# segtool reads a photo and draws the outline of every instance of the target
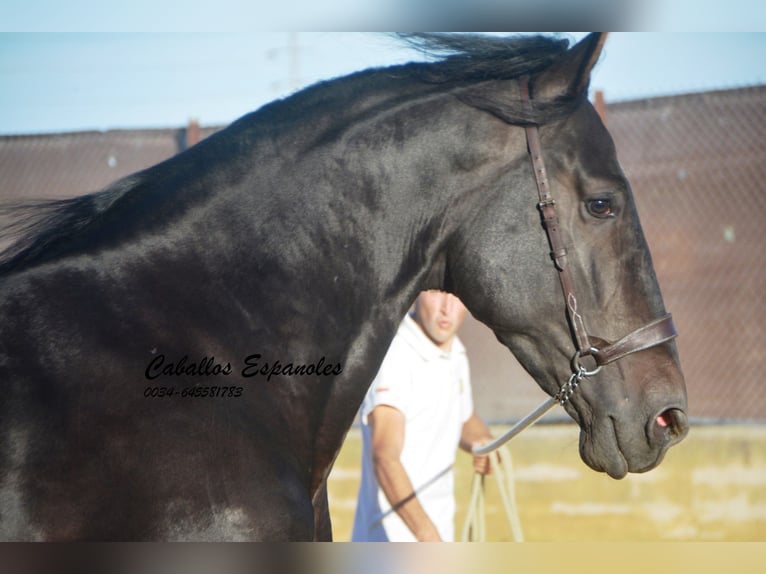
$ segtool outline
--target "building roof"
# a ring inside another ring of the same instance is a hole
[[[204,128],[198,136],[194,131],[199,129],[193,122],[188,127],[177,129],[156,129],[93,131],[30,135],[0,136],[0,199],[15,198],[53,198],[68,197],[99,190],[120,178],[155,164],[174,155],[189,146],[189,137],[205,137],[219,128]]]

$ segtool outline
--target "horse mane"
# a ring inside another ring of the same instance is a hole
[[[412,71],[424,81],[438,83],[461,81],[466,82],[513,79],[525,75],[532,75],[549,67],[553,61],[569,48],[569,40],[546,36],[487,36],[471,34],[403,33],[397,36],[427,57],[435,61],[429,63],[412,65]]]
[[[0,252],[0,276],[7,273],[43,254],[47,248],[62,239],[74,236],[84,230],[116,201],[131,189],[137,180],[135,173],[118,181],[101,191],[65,199],[43,199],[4,204],[0,204],[0,246],[7,244]]]
[[[403,33],[395,36],[420,52],[430,60],[362,71],[343,78],[321,82],[284,99],[266,105],[232,124],[257,123],[261,130],[289,129],[300,117],[315,110],[343,113],[349,100],[360,100],[363,95],[374,90],[393,90],[398,80],[415,81],[431,89],[450,90],[466,104],[488,110],[482,88],[488,81],[512,79],[542,71],[569,48],[569,40],[545,36],[487,36],[468,34]],[[143,180],[143,174],[133,174],[101,191],[68,199],[42,200],[0,205],[0,277],[42,259],[50,247],[59,241],[80,234],[115,203]],[[499,116],[505,121],[518,124],[535,123],[539,124],[568,115],[581,101],[582,93],[549,102],[536,102],[533,110],[516,102],[507,103]]]
[[[408,43],[436,61],[432,63],[411,65],[410,73],[424,82],[462,86],[453,89],[456,97],[466,104],[488,112],[512,125],[540,125],[564,118],[569,115],[580,105],[587,95],[588,82],[578,85],[576,91],[566,90],[558,97],[551,99],[535,99],[531,105],[513,99],[498,95],[498,90],[492,83],[496,81],[511,80],[534,75],[550,67],[569,47],[569,40],[562,38],[536,35],[514,36],[483,36],[477,35],[420,33],[399,35]]]

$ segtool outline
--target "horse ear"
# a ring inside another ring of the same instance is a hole
[[[533,98],[550,99],[575,95],[586,89],[590,80],[590,75],[601,54],[608,33],[591,33],[564,54],[560,58],[533,80]]]

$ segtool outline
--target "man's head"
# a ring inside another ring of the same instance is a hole
[[[428,290],[420,293],[415,303],[415,320],[423,331],[436,346],[445,351],[451,351],[452,342],[467,313],[466,306],[455,296],[446,292],[435,290]]]

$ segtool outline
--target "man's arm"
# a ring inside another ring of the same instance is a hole
[[[482,445],[492,440],[492,437],[486,424],[473,412],[469,418],[463,425],[461,433],[460,444],[460,448],[471,454],[473,445]],[[490,464],[490,458],[486,455],[474,455],[473,460],[474,470],[482,474],[487,474],[491,471]]]
[[[398,409],[384,405],[379,405],[367,416],[372,430],[372,458],[377,480],[392,507],[419,541],[440,541],[441,538],[434,524],[425,512],[414,492],[413,486],[400,459],[404,443],[405,427],[404,415]]]

